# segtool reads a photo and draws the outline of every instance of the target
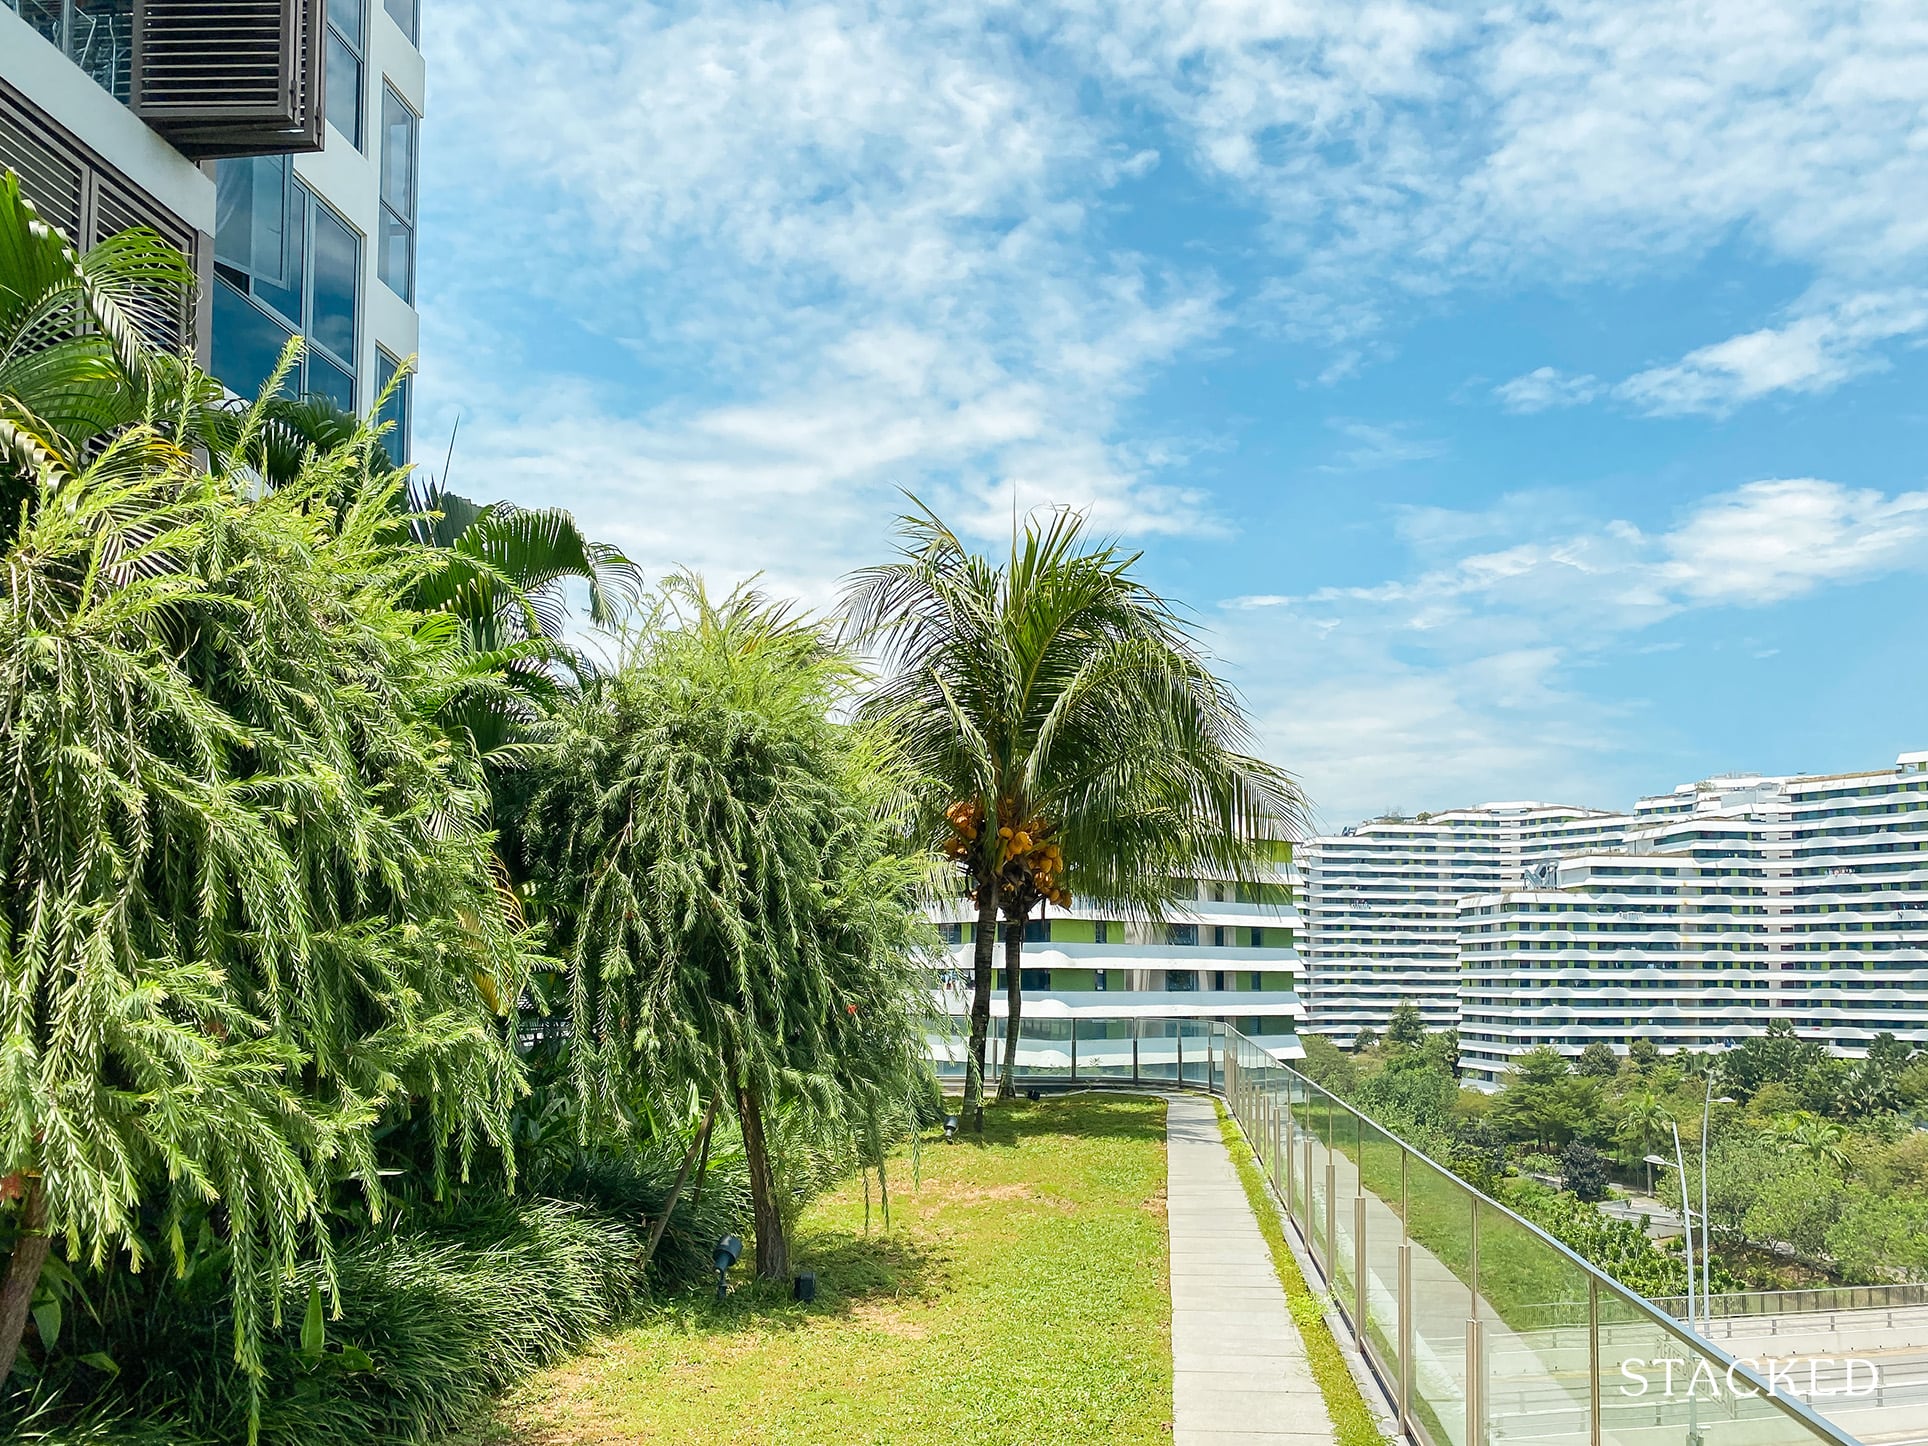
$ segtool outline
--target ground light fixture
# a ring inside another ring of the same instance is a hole
[[[741,1238],[731,1233],[720,1239],[714,1250],[713,1261],[717,1274],[717,1300],[722,1301],[728,1294],[727,1272],[740,1258],[743,1248]]]
[[[957,1137],[960,1125],[959,1116],[953,1113],[946,1115],[943,1126],[945,1141],[949,1143],[954,1143]]]
[[[1027,1100],[1034,1103],[1041,1101],[1041,1091],[1035,1087],[1027,1088],[1026,1095]]]
[[[817,1291],[817,1278],[815,1272],[807,1271],[798,1274],[793,1281],[793,1298],[802,1303],[807,1304],[815,1302]]]

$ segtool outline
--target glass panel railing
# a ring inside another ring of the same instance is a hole
[[[1223,1095],[1290,1216],[1314,1266],[1314,1285],[1329,1292],[1398,1412],[1402,1432],[1422,1446],[1813,1446],[1858,1446],[1841,1422],[1862,1423],[1874,1439],[1888,1439],[1913,1405],[1887,1383],[1887,1399],[1837,1403],[1829,1422],[1800,1399],[1811,1388],[1805,1365],[1791,1374],[1781,1356],[1757,1366],[1734,1358],[1354,1110],[1229,1026],[1196,1019],[1058,1017],[1023,1021],[1017,1058],[1020,1081],[1068,1087],[1092,1082],[1209,1088]],[[952,1017],[930,1029],[933,1064],[953,1089],[962,1085],[969,1021]],[[1868,1309],[1878,1302],[1846,1294],[1803,1302],[1815,1308]],[[1003,1021],[994,1019],[989,1057],[992,1086],[1002,1057]],[[1897,1295],[1882,1307],[1915,1305]]]

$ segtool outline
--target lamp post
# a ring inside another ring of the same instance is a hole
[[[1695,1273],[1693,1243],[1693,1227],[1688,1182],[1685,1170],[1684,1152],[1677,1124],[1670,1121],[1670,1128],[1676,1149],[1675,1166],[1679,1176],[1682,1206],[1683,1242],[1686,1266],[1688,1323],[1691,1330],[1698,1317],[1695,1308]]]
[[[1711,1105],[1715,1101],[1714,1090],[1720,1070],[1719,1049],[1711,1050],[1707,1072],[1700,1143],[1701,1241],[1701,1286],[1700,1295],[1703,1335],[1711,1334],[1711,1243],[1708,1216],[1708,1145]],[[1722,1095],[1719,1102],[1734,1103],[1731,1096]],[[1690,1325],[1693,1318],[1690,1310]]]

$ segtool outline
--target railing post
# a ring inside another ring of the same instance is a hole
[[[1335,1237],[1336,1215],[1336,1172],[1331,1148],[1328,1144],[1325,1171],[1325,1233],[1326,1253],[1325,1272],[1329,1283],[1335,1271],[1336,1255],[1333,1248]]]
[[[1411,1434],[1411,1402],[1414,1371],[1412,1355],[1413,1344],[1411,1244],[1402,1238],[1398,1254],[1398,1322],[1396,1338],[1398,1342],[1398,1373],[1396,1411],[1401,1439],[1409,1438]]]
[[[1293,1132],[1293,1119],[1289,1102],[1289,1084],[1287,1102],[1282,1112],[1282,1141],[1281,1148],[1284,1166],[1284,1189],[1288,1215],[1303,1231],[1304,1223],[1294,1197],[1294,1189],[1297,1172],[1294,1167]]]
[[[1132,1082],[1135,1086],[1140,1083],[1140,1036],[1143,1022],[1134,1020],[1132,1024],[1131,1050],[1132,1064]]]
[[[1185,1081],[1184,1070],[1182,1022],[1174,1026],[1174,1035],[1176,1047],[1176,1058],[1177,1084],[1181,1089]]]
[[[1366,1238],[1366,1202],[1362,1180],[1359,1188],[1361,1192],[1355,1195],[1353,1206],[1354,1260],[1354,1302],[1355,1306],[1354,1333],[1362,1354],[1366,1352],[1367,1290],[1366,1263],[1367,1259]]]
[[[1602,1446],[1603,1436],[1601,1409],[1599,1308],[1598,1281],[1590,1276],[1588,1282],[1589,1417],[1590,1421],[1589,1438],[1590,1446]]]
[[[1469,1198],[1470,1243],[1469,1258],[1469,1316],[1466,1322],[1465,1343],[1466,1388],[1465,1393],[1466,1426],[1465,1435],[1467,1446],[1485,1446],[1484,1370],[1483,1333],[1479,1310],[1479,1199],[1475,1196]]]

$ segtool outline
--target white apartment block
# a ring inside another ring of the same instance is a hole
[[[255,396],[291,336],[303,335],[307,348],[287,390],[326,398],[347,410],[368,413],[418,345],[415,278],[419,126],[425,102],[419,0],[200,0],[162,5],[150,0],[0,0],[0,167],[16,172],[40,215],[81,248],[132,224],[152,226],[193,260],[201,279],[196,309],[167,340],[191,349],[238,396]],[[383,410],[397,459],[408,456],[409,391],[403,382]]]
[[[1282,1061],[1304,1057],[1298,1036],[1304,1009],[1298,994],[1300,916],[1291,898],[1294,879],[1289,851],[1282,847],[1271,878],[1256,888],[1215,881],[1190,884],[1165,923],[1130,922],[1075,902],[1069,910],[1052,908],[1027,926],[1020,977],[1025,1048],[1064,1049],[1076,1028],[1082,1058],[1095,1057],[1108,1037],[1129,1058],[1129,1036],[1136,1021],[1207,1020],[1230,1022]],[[974,924],[969,900],[961,899],[938,917],[951,954],[936,1004],[960,1035],[969,1009]],[[994,1032],[1000,1035],[1006,1010],[1001,924],[993,1005]]]
[[[1461,905],[1462,1062],[1473,1082],[1494,1085],[1516,1056],[1542,1044],[1573,1054],[1598,1040],[1623,1053],[1638,1038],[1668,1049],[1712,1049],[1731,1044],[1781,1017],[1840,1052],[1856,1056],[1878,1032],[1928,1045],[1928,753],[1908,753],[1891,769],[1841,775],[1715,778],[1640,801],[1624,847],[1567,859],[1522,884],[1467,898]]]
[[[1396,1005],[1414,1003],[1429,1029],[1453,1028],[1460,1023],[1460,899],[1516,885],[1528,869],[1552,859],[1620,844],[1631,821],[1624,815],[1576,807],[1532,802],[1506,802],[1404,818],[1383,818],[1310,840],[1301,852],[1305,897],[1308,1028],[1350,1048],[1363,1028],[1383,1032]]]

